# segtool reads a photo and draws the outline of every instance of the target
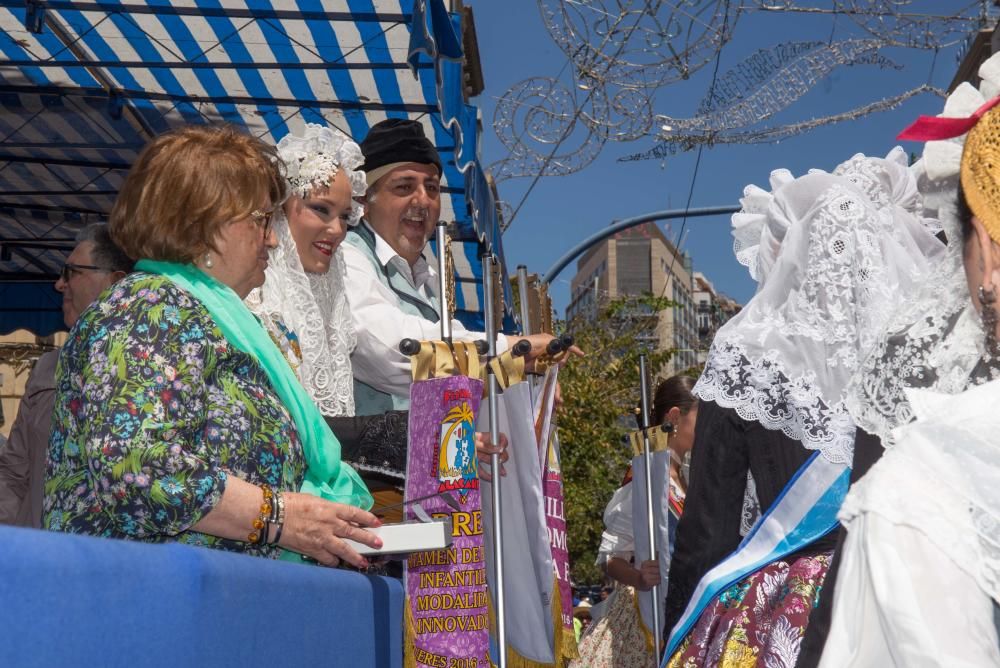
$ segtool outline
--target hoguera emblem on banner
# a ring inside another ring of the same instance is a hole
[[[475,449],[475,417],[472,409],[467,400],[462,400],[447,411],[440,425],[440,434],[437,477],[440,482],[439,492],[449,492],[458,491],[463,500],[469,490],[479,489],[477,469],[478,464]],[[446,392],[445,402],[449,401],[447,395],[453,392]]]

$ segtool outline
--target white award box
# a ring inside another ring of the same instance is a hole
[[[383,525],[377,528],[370,528],[366,530],[380,537],[384,543],[381,549],[375,549],[345,538],[346,543],[362,555],[378,555],[401,554],[447,548],[452,542],[452,531],[451,518],[438,518],[428,522],[412,521]]]

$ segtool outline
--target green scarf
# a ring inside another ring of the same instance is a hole
[[[307,467],[301,491],[333,501],[368,509],[373,506],[373,498],[354,469],[341,463],[341,448],[339,442],[285,359],[264,328],[233,290],[193,266],[145,259],[136,263],[136,269],[164,276],[198,299],[205,307],[230,344],[256,359],[263,368],[273,388],[293,418],[305,455]]]

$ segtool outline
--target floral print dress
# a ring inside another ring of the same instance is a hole
[[[775,561],[731,586],[703,611],[696,624],[667,664],[667,668],[794,668],[811,611],[817,605],[832,553],[827,551]]]
[[[618,583],[608,602],[605,615],[589,627],[579,643],[579,658],[570,663],[570,668],[606,668],[645,667],[654,663],[654,643],[652,635],[641,620],[639,596],[649,596],[649,592],[639,592],[634,587]],[[632,520],[632,472],[631,467],[626,475],[624,486],[618,490],[605,511],[605,527],[598,559],[599,564],[611,557],[634,561],[634,532]],[[673,531],[683,511],[686,490],[670,475],[668,488],[670,517],[668,523],[671,542],[664,548],[671,552]],[[660,592],[664,591],[667,583],[662,582]]]
[[[256,359],[230,345],[202,303],[165,277],[137,272],[117,283],[80,317],[60,355],[44,504],[44,525],[51,530],[154,542],[174,541],[275,558],[281,550],[274,546],[255,546],[196,532],[190,528],[214,508],[221,498],[229,475],[284,491],[298,489],[304,476],[304,457],[294,424]]]

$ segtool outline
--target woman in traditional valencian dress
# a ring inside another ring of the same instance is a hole
[[[284,172],[289,198],[275,213],[272,225],[278,244],[270,250],[265,285],[251,293],[246,300],[251,310],[258,316],[342,444],[342,457],[367,478],[378,506],[395,505],[395,490],[402,487],[406,469],[407,411],[390,411],[376,415],[355,416],[351,355],[357,342],[348,301],[342,245],[349,228],[358,225],[364,208],[360,202],[366,191],[365,174],[359,168],[364,160],[359,145],[338,130],[308,123],[301,135],[288,134],[275,147],[285,167]],[[476,435],[476,447],[480,458],[487,458],[495,450],[483,435]],[[402,519],[400,506],[382,515],[389,520]],[[505,448],[500,455],[506,460]]]
[[[819,595],[835,541],[835,510],[845,490],[855,430],[844,404],[844,390],[864,352],[872,346],[897,296],[922,279],[944,248],[934,236],[936,229],[916,214],[919,202],[915,182],[907,170],[905,153],[896,148],[885,160],[856,156],[831,173],[815,172],[794,180],[786,171],[772,173],[773,196],[751,186],[734,221],[737,255],[760,283],[755,297],[716,335],[704,373],[694,391],[701,400],[685,514],[679,523],[667,597],[666,623],[671,635],[665,660],[672,667],[731,665],[794,665],[809,614]],[[764,516],[748,534],[741,521],[750,473]]]
[[[879,438],[886,454],[877,449],[868,473],[851,489],[840,513],[847,537],[838,558],[838,583],[833,598],[832,622],[820,665],[824,668],[847,666],[999,666],[1000,658],[996,625],[1000,588],[1000,429],[996,413],[1000,399],[997,291],[1000,286],[1000,163],[996,149],[1000,132],[1000,98],[989,99],[965,83],[947,101],[942,119],[920,119],[901,138],[930,139],[919,166],[925,203],[937,211],[951,244],[946,260],[925,287],[904,303],[890,328],[851,385],[851,407],[861,426]],[[993,57],[979,70],[985,92],[995,94],[1000,83],[1000,58]]]
[[[581,668],[613,668],[619,666],[647,666],[653,661],[653,638],[641,621],[637,597],[661,583],[660,561],[650,560],[635,564],[632,480],[630,469],[622,486],[616,491],[604,512],[605,527],[598,555],[598,564],[618,585],[605,605],[607,612],[589,628],[579,647],[580,657],[570,665]],[[698,400],[690,393],[695,380],[687,376],[677,375],[662,381],[655,390],[652,410],[654,425],[669,423],[672,427],[669,445],[671,452],[669,479],[669,513],[668,524],[671,536],[683,510],[686,485],[681,464],[692,449],[698,410]],[[672,546],[661,547],[669,554]]]
[[[247,302],[280,346],[306,389],[324,416],[354,416],[353,380],[350,355],[356,343],[344,282],[344,263],[340,247],[350,227],[359,224],[363,206],[355,200],[365,195],[365,175],[357,169],[363,161],[359,146],[337,130],[308,123],[302,136],[286,135],[277,145],[277,153],[284,163],[289,199],[276,211],[272,226],[278,243],[270,252],[265,284],[248,297]]]
[[[375,472],[401,485],[405,466],[407,412],[401,411],[355,418],[351,354],[357,344],[346,292],[342,244],[349,228],[357,225],[364,209],[358,200],[365,195],[365,174],[358,169],[364,160],[358,145],[338,130],[308,123],[301,135],[287,134],[277,145],[277,152],[284,164],[289,198],[275,214],[273,225],[278,244],[270,251],[265,284],[246,299],[249,307],[259,317],[295,371],[302,384],[341,441],[343,458],[365,474]]]

